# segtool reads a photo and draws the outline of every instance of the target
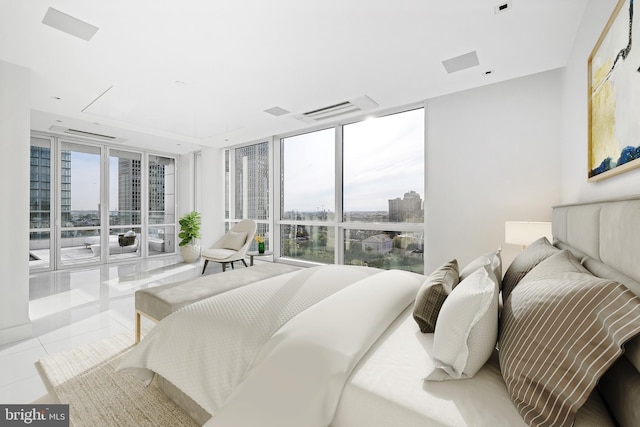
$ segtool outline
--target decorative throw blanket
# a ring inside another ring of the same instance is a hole
[[[156,372],[174,384],[212,415],[207,426],[226,426],[249,425],[271,426],[328,425],[335,409],[344,383],[358,360],[401,311],[411,303],[423,279],[420,275],[399,271],[384,271],[371,268],[332,265],[307,269],[258,282],[190,305],[172,314],[156,326],[139,345],[130,352],[119,368],[149,382]]]

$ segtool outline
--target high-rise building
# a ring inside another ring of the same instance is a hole
[[[141,185],[142,179],[142,163],[139,159],[118,158],[118,210],[120,213],[120,223],[125,224],[136,224],[141,211],[142,195],[142,189]],[[165,166],[164,162],[158,161],[150,161],[148,181],[149,189],[149,211],[152,216],[156,211],[160,215],[164,215],[165,207]],[[155,222],[150,217],[151,223]]]
[[[38,145],[36,141],[32,141],[30,149],[30,228],[46,228],[50,227],[51,196],[51,151],[49,147]],[[62,223],[71,222],[71,153],[68,151],[62,151],[61,176],[61,201]]]
[[[149,188],[149,197],[148,201],[149,205],[149,212],[151,216],[159,216],[159,218],[150,219],[150,223],[163,222],[164,222],[161,218],[165,215],[166,190],[165,186],[166,178],[166,165],[160,161],[149,161],[149,178],[148,182]]]
[[[133,224],[137,222],[134,218],[138,216],[135,214],[141,212],[142,189],[141,186],[141,161],[137,159],[121,158],[118,158],[118,210],[119,214],[118,223],[123,224]]]
[[[389,199],[389,222],[422,222],[424,214],[422,200],[419,194],[414,191],[410,191],[405,193],[403,198]]]
[[[40,145],[33,140],[30,149],[30,216],[31,228],[50,228],[51,192],[51,149],[47,146]],[[118,209],[121,215],[119,222],[123,224],[135,224],[141,210],[141,161],[134,159],[118,158]],[[165,161],[149,162],[149,212],[159,212],[164,217],[165,205]],[[60,190],[61,212],[61,221],[64,226],[72,224],[71,202],[72,198],[71,177],[71,151],[62,150],[61,155],[61,183]]]
[[[267,143],[261,143],[253,145],[239,148],[235,150],[235,214],[236,218],[247,218],[259,220],[265,220],[269,218],[269,147]]]

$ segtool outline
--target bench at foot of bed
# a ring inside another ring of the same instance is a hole
[[[255,266],[231,271],[224,274],[213,274],[175,283],[167,284],[139,290],[135,292],[135,343],[140,342],[141,315],[153,321],[158,322],[175,311],[187,305],[248,284],[271,277],[299,270],[301,267],[275,263],[265,263]]]

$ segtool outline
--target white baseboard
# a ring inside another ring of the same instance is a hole
[[[0,329],[0,345],[7,344],[18,341],[30,338],[32,337],[32,326],[31,322],[30,322],[4,329]]]

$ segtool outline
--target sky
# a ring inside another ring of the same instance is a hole
[[[411,111],[349,124],[343,127],[344,153],[344,211],[388,211],[388,199],[402,198],[406,192],[415,191],[424,199],[424,109]],[[335,142],[335,128],[328,129],[286,138],[284,146],[284,169],[285,211],[295,210],[310,212],[321,210],[335,211],[335,164],[334,160]],[[100,202],[100,155],[72,151],[72,172],[71,176],[72,194],[72,210],[97,210]],[[110,210],[117,209],[118,195],[118,176],[117,161],[110,161]]]
[[[76,151],[71,151],[71,210],[98,210],[100,201],[100,155],[80,152]],[[118,200],[118,162],[112,160],[109,165],[110,171],[110,210],[117,210]]]
[[[71,210],[98,210],[100,202],[100,155],[71,151]]]
[[[424,109],[412,111],[350,124],[343,127],[344,152],[344,211],[388,211],[388,200],[403,197],[406,192],[417,191],[424,200]],[[334,127],[326,130],[286,138],[284,145],[284,210],[314,211],[321,207],[333,212],[335,183],[334,152]]]

